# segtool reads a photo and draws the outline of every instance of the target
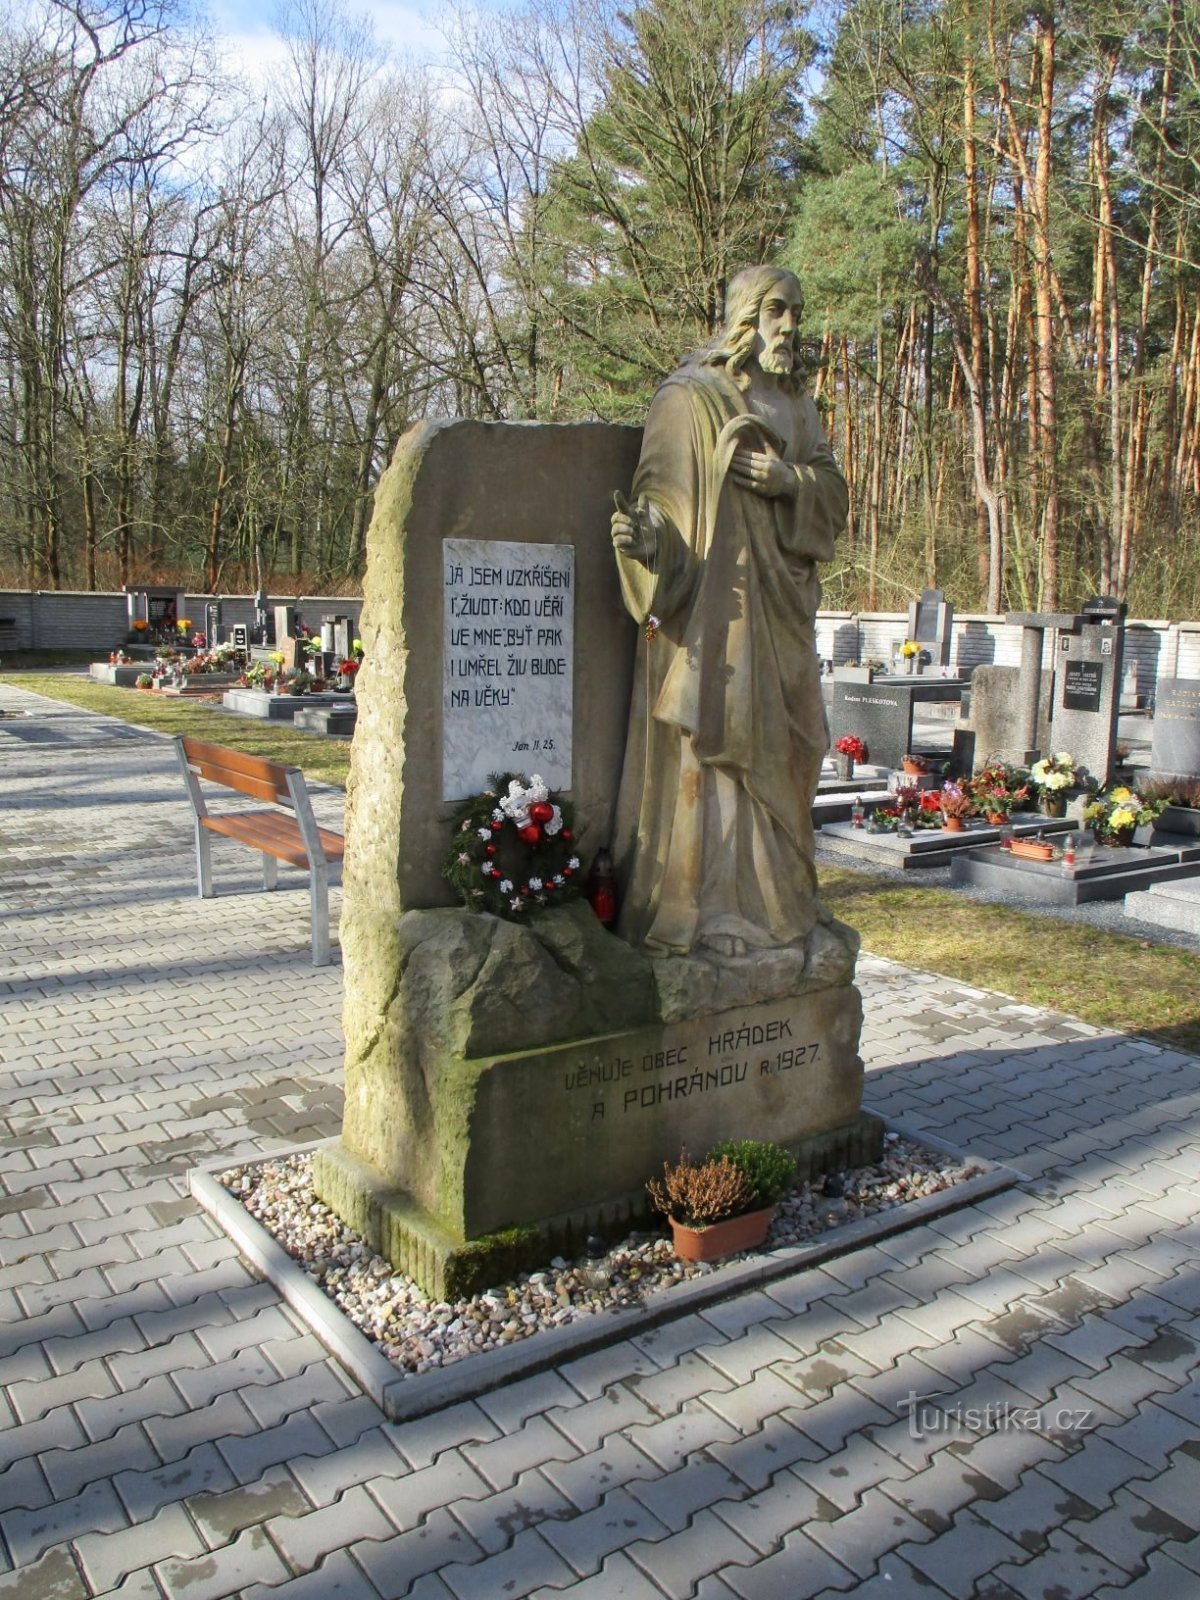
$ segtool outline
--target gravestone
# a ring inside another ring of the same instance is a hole
[[[282,648],[286,638],[296,638],[296,606],[286,605],[276,605],[275,610],[275,647]]]
[[[859,737],[867,745],[869,763],[894,768],[900,765],[904,756],[912,750],[914,705],[918,703],[956,702],[961,700],[962,685],[952,681],[925,678],[909,682],[892,679],[862,683],[844,681],[835,675],[830,712],[831,738],[833,742],[847,734]]]
[[[219,601],[207,603],[205,609],[205,631],[207,647],[211,650],[221,643],[221,606]]]
[[[610,841],[636,650],[650,648],[622,605],[609,528],[613,489],[631,483],[641,432],[629,426],[423,423],[404,437],[375,497],[361,630],[365,654],[349,783],[341,940],[345,970],[346,1106],[341,1138],[314,1155],[317,1194],[395,1264],[441,1298],[502,1279],[519,1261],[579,1247],[588,1231],[618,1229],[645,1212],[644,1182],[685,1145],[699,1153],[718,1137],[780,1138],[817,1166],[866,1159],[878,1148],[879,1124],[861,1115],[860,1000],[852,984],[854,936],[819,925],[803,949],[780,949],[719,969],[701,957],[654,958],[605,930],[585,900],[547,909],[526,923],[459,908],[442,873],[458,805],[503,771],[542,776],[554,794],[573,803],[580,870]]]
[[[248,655],[249,649],[249,626],[244,623],[234,623],[230,630],[230,642],[233,647],[241,651],[244,655]]]
[[[173,586],[127,586],[125,590],[130,626],[137,620],[148,623],[150,634],[160,639],[177,637],[177,623],[185,614],[185,593]]]
[[[1200,776],[1200,680],[1177,679],[1160,684],[1157,694],[1152,726],[1151,769],[1157,775],[1175,777]]]
[[[918,598],[911,602],[908,609],[908,638],[918,643],[935,665],[945,666],[949,664],[952,634],[953,608],[940,589],[925,589]]]
[[[1105,596],[1088,602],[1069,627],[1060,627],[1055,634],[1055,664],[1049,742],[1053,751],[1071,753],[1078,769],[1103,788],[1109,784],[1113,770],[1123,671],[1123,604]]]

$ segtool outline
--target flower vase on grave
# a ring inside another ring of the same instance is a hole
[[[1136,823],[1119,828],[1111,828],[1102,832],[1098,830],[1095,835],[1098,842],[1113,848],[1129,848],[1133,845],[1136,828]]]
[[[1039,796],[1039,807],[1043,815],[1054,818],[1059,818],[1065,816],[1066,804],[1066,797],[1062,792],[1043,789]]]
[[[849,780],[854,777],[855,767],[855,757],[835,751],[835,763],[838,776],[840,780]]]

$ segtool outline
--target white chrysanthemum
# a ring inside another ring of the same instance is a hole
[[[528,886],[533,893],[541,890],[543,886],[543,881],[540,877],[534,876],[529,879]]]
[[[499,889],[502,894],[511,894],[514,888],[512,880],[506,878],[501,880],[499,885]]]
[[[476,830],[478,837],[482,840],[488,840],[491,836],[491,830],[485,827],[481,827]]]
[[[552,818],[544,824],[544,833],[550,837],[555,837],[563,828],[563,819],[561,809],[558,805],[554,805]]]
[[[572,870],[578,870],[580,866],[580,859],[576,856],[572,856],[566,865]]]

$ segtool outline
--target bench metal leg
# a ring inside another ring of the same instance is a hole
[[[262,878],[264,890],[273,890],[277,887],[278,865],[276,858],[264,853]]]
[[[198,879],[198,895],[202,898],[214,898],[212,874],[211,839],[208,832],[197,818],[195,825],[195,844]]]
[[[330,963],[329,910],[328,891],[328,870],[326,865],[322,864],[311,868],[310,896],[312,947],[312,965],[323,966]]]

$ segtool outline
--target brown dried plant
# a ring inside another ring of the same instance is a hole
[[[662,1182],[651,1178],[646,1185],[652,1204],[662,1213],[687,1226],[703,1227],[750,1210],[754,1203],[754,1191],[746,1176],[727,1156],[693,1165],[687,1151],[683,1149],[678,1163],[664,1162]]]

